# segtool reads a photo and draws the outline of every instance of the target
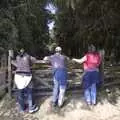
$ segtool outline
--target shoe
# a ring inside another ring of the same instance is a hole
[[[87,110],[91,110],[91,106],[90,108],[91,105],[86,103],[82,105],[81,108]]]
[[[93,110],[95,106],[93,104],[92,106],[91,104],[90,109]]]
[[[57,106],[56,102],[51,102],[51,107],[56,107]]]
[[[47,113],[51,114],[49,113],[58,113],[59,112],[59,108],[58,108],[56,103],[52,102],[49,104],[49,106],[47,112]]]
[[[39,107],[38,109],[38,106],[35,106],[33,109],[29,110],[29,113],[33,113],[37,111],[38,111]]]
[[[64,107],[63,106],[63,103],[59,103],[58,106],[60,108]]]
[[[17,110],[20,114],[24,114],[25,112],[25,110],[21,108],[19,107],[21,106],[17,106],[16,108]]]
[[[51,102],[49,106],[49,111],[53,112],[55,109],[57,105],[56,103],[52,102]]]

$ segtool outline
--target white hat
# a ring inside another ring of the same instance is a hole
[[[56,53],[58,51],[62,51],[62,48],[58,46],[55,48]]]

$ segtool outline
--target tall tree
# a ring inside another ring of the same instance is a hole
[[[114,1],[112,0],[97,0],[99,1],[93,0],[53,0],[54,4],[58,7],[58,10],[56,20],[56,27],[55,29],[56,33],[56,37],[59,41],[59,44],[63,46],[67,54],[69,54],[72,56],[77,56],[82,55],[83,51],[87,50],[87,45],[92,43],[96,45],[98,47],[101,45],[105,48],[106,52],[107,50],[109,55],[111,51],[111,48],[116,48],[117,44],[120,44],[118,41],[120,41],[119,38],[120,31],[119,28],[120,23],[119,22],[120,11],[119,7],[120,3],[119,0]]]
[[[11,48],[16,50],[20,48],[20,47],[24,47],[26,50],[35,55],[41,55],[41,54],[44,50],[49,40],[49,35],[47,23],[49,16],[48,12],[45,9],[46,3],[47,5],[47,0],[8,0],[1,0],[0,21],[1,21],[0,24],[1,29],[0,30],[0,40],[1,38],[0,45],[3,47],[7,49]]]

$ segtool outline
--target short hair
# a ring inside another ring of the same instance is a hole
[[[96,51],[96,47],[92,44],[89,46],[88,47],[88,51],[95,52]]]

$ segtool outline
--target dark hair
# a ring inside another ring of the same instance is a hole
[[[88,51],[93,52],[97,51],[96,50],[96,47],[92,44],[88,46]]]

